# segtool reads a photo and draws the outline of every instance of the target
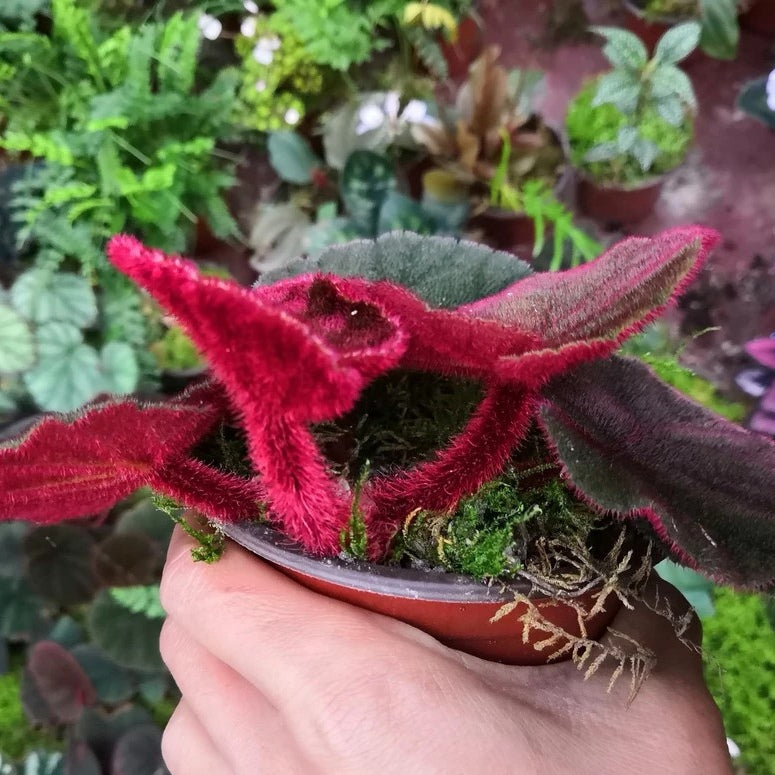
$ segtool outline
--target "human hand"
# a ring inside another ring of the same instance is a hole
[[[192,539],[176,528],[162,583],[162,602],[168,614],[162,635],[162,653],[183,695],[166,731],[163,742],[164,758],[173,775],[391,775],[467,775],[481,771],[491,775],[726,775],[732,772],[720,716],[703,680],[700,656],[677,640],[668,621],[644,608],[620,613],[613,626],[657,653],[658,665],[628,708],[626,676],[607,694],[608,677],[600,671],[585,682],[572,662],[538,667],[511,667],[485,661],[446,648],[431,637],[403,623],[326,598],[303,588],[234,544],[229,544],[223,558],[212,566],[191,562]],[[667,584],[661,594],[678,595]],[[700,639],[697,622],[690,636]]]

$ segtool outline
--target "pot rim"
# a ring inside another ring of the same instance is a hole
[[[661,24],[667,26],[673,26],[693,19],[684,17],[668,15],[650,15],[633,0],[621,0],[622,3],[629,12],[646,22],[652,24]]]
[[[670,170],[662,174],[650,177],[642,181],[634,183],[617,183],[600,181],[577,167],[573,166],[574,173],[578,179],[589,183],[600,189],[625,192],[634,192],[652,188],[663,184],[667,177],[680,167],[684,162]]]
[[[358,560],[347,560],[340,558],[317,558],[308,554],[296,543],[268,525],[255,522],[217,523],[226,536],[263,559],[287,569],[340,586],[384,596],[453,603],[501,603],[513,600],[515,591],[528,596],[531,590],[529,582],[520,579],[509,583],[488,585],[465,575],[439,571],[427,571],[382,565]]]

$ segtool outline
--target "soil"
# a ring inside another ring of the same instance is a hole
[[[733,376],[748,362],[741,345],[755,336],[768,335],[775,327],[775,132],[735,109],[736,94],[746,81],[764,75],[775,66],[775,47],[772,40],[743,30],[738,58],[730,63],[702,56],[686,68],[695,87],[700,106],[697,128],[697,142],[686,163],[672,174],[652,215],[624,231],[618,224],[592,225],[604,242],[612,242],[628,233],[651,234],[678,224],[699,223],[719,229],[724,238],[701,275],[669,319],[676,332],[692,338],[683,353],[683,362],[715,383],[730,398],[740,398]],[[531,3],[517,0],[480,0],[486,42],[501,45],[505,64],[514,67],[538,67],[546,71],[546,88],[539,108],[553,125],[562,126],[567,104],[585,79],[606,68],[598,42],[584,37],[582,10],[591,24],[623,24],[626,12],[616,0],[540,0]],[[710,327],[719,327],[717,331],[696,335]]]

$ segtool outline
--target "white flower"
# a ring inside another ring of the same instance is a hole
[[[299,121],[301,117],[300,113],[297,109],[292,107],[287,110],[284,115],[284,121],[290,125],[296,125]]]
[[[243,0],[243,6],[245,10],[252,14],[258,14],[259,10],[258,4],[252,0]]]
[[[214,40],[218,39],[222,31],[222,23],[216,18],[208,14],[200,14],[198,21],[198,27],[203,36],[208,40]]]
[[[254,16],[249,16],[244,19],[241,24],[240,31],[243,36],[250,38],[255,34],[257,21]]]
[[[735,759],[739,757],[741,752],[738,745],[730,738],[726,738],[728,749],[731,758]]]
[[[401,114],[400,119],[405,122],[410,124],[423,122],[426,118],[428,113],[428,107],[426,103],[420,100],[412,99],[405,107]]]
[[[389,120],[394,124],[398,117],[398,113],[400,105],[400,95],[396,92],[388,92],[384,101],[384,111]]]
[[[274,58],[274,51],[275,49],[272,44],[272,39],[266,37],[262,37],[258,41],[253,50],[253,57],[259,64],[266,65],[270,65]]]
[[[254,87],[257,92],[262,92],[267,88],[267,84],[266,81],[261,79],[256,81]]]
[[[775,111],[775,69],[769,73],[766,85],[766,90],[767,104],[770,110]]]
[[[356,135],[361,135],[378,128],[384,124],[386,117],[382,108],[375,104],[370,103],[362,106],[358,112],[358,122],[356,126]]]

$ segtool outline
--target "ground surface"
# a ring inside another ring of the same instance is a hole
[[[697,143],[687,162],[671,175],[653,216],[629,228],[628,232],[648,234],[673,225],[694,222],[718,228],[725,240],[713,256],[707,271],[700,277],[673,318],[674,325],[690,336],[713,325],[721,329],[693,340],[684,353],[686,362],[730,393],[734,393],[733,376],[747,360],[741,346],[747,339],[775,331],[775,132],[735,110],[735,98],[742,84],[769,71],[775,64],[775,41],[743,31],[739,57],[732,63],[701,57],[687,68],[698,95],[700,109],[697,125]],[[486,40],[501,46],[506,63],[511,66],[538,66],[546,71],[546,89],[540,108],[552,123],[561,127],[568,102],[585,78],[606,67],[597,40],[580,41],[551,32],[555,1],[562,4],[568,0],[481,0]],[[588,19],[597,24],[624,24],[625,12],[616,0],[584,0]],[[622,231],[608,231],[602,226],[605,240],[620,236]],[[571,21],[570,32],[580,27]]]

